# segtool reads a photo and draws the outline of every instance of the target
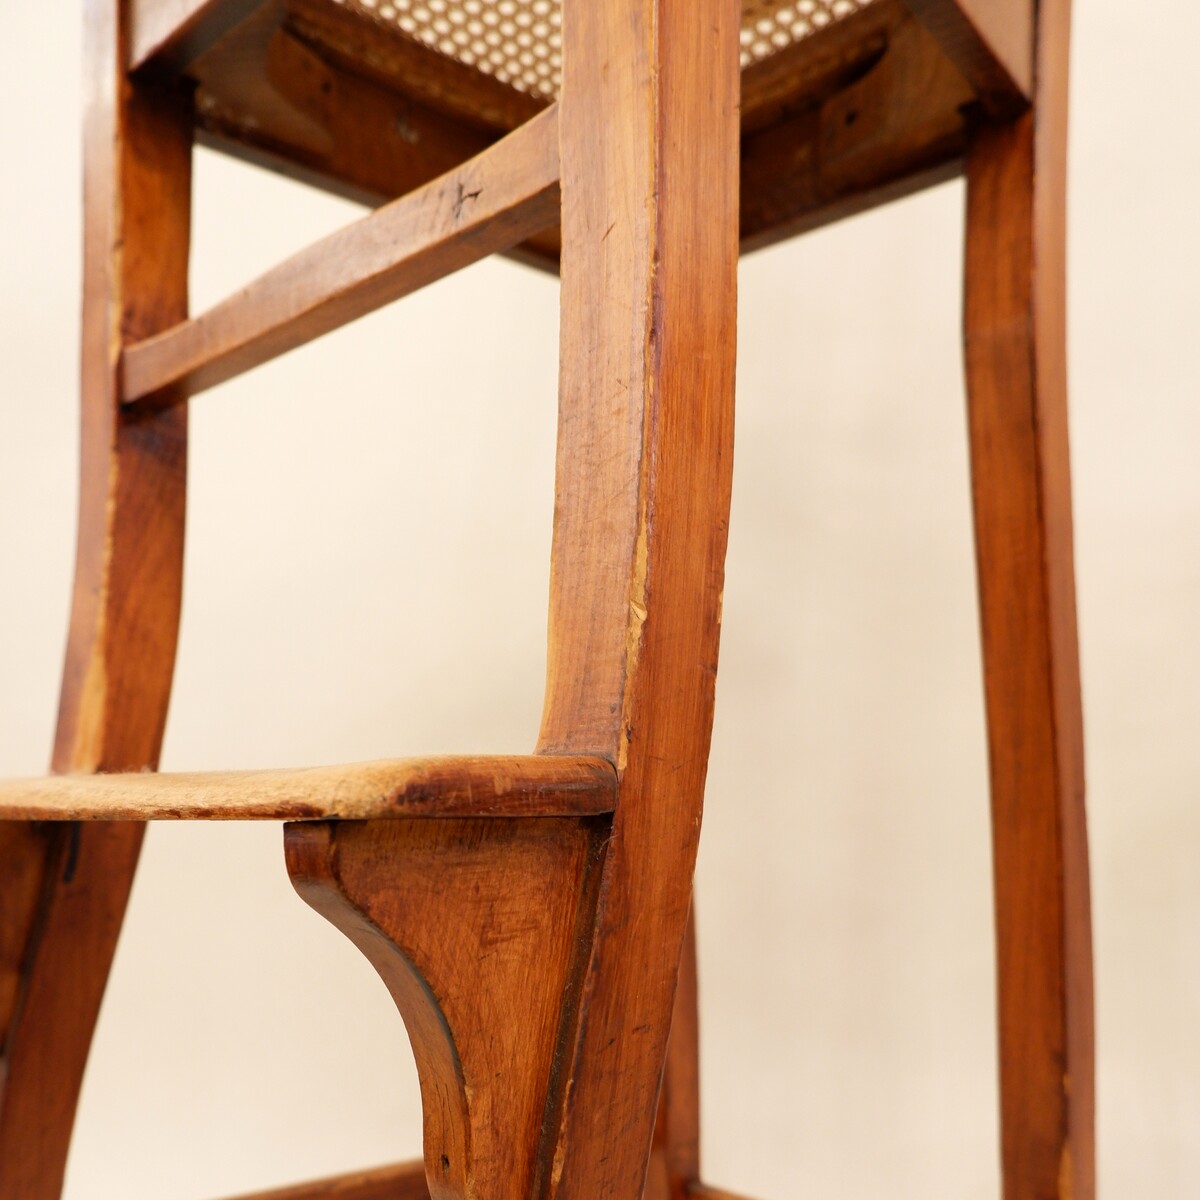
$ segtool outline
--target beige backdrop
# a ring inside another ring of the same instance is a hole
[[[998,1196],[985,766],[958,344],[962,188],[955,185],[748,259],[742,268],[738,451],[717,722],[699,877],[707,1174],[714,1182],[771,1200],[799,1197],[983,1200]],[[486,263],[196,402],[185,611],[165,768],[319,763],[417,752],[528,750],[541,708],[556,376],[556,282],[511,263]],[[1200,12],[1189,0],[1078,0],[1075,53],[1071,260],[1072,420],[1098,964],[1100,1175],[1105,1197],[1200,1197],[1200,389],[1195,323],[1200,314],[1200,95],[1195,68]],[[276,827],[157,827],[151,832],[86,1081],[67,1189],[70,1200],[192,1200],[414,1155],[420,1146],[416,1080],[401,1026],[365,961],[289,892]],[[0,56],[0,387],[0,773],[39,773],[48,759],[73,555],[79,254],[78,5],[5,3]],[[350,206],[200,153],[192,300],[200,307],[355,213]]]

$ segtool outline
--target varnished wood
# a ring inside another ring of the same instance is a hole
[[[904,0],[876,0],[871,4],[748,68],[741,76],[743,141],[743,247],[750,250],[811,229],[953,177],[961,171],[969,110],[981,102],[997,113],[1025,103],[1025,94],[995,80],[1009,76],[976,32],[996,27],[1009,35],[1029,14],[1014,0],[1012,20],[999,20],[969,5],[970,17],[951,0],[916,0],[922,20],[937,33],[921,36]],[[261,8],[187,68],[196,81],[202,142],[344,196],[375,206],[400,196],[480,152],[492,137],[529,119],[544,103],[402,37],[389,22],[326,0],[262,0]],[[511,251],[514,257],[556,270],[561,243],[552,227]],[[944,20],[944,10],[954,10],[958,24]],[[973,37],[953,32],[965,24]]]
[[[550,1196],[637,1197],[645,1181],[687,913],[712,719],[732,454],[737,245],[737,0],[705,0],[702,10],[683,0],[567,0],[563,10],[564,73],[560,112],[563,212],[559,434],[546,699],[540,741],[543,749],[601,752],[615,757],[622,779],[583,998],[586,1012],[568,1062],[568,1101],[556,1143]]]
[[[318,47],[336,63],[405,94],[422,103],[472,125],[498,133],[510,131],[541,112],[548,103],[434,51],[414,39],[398,36],[394,24],[365,12],[324,0],[286,0],[289,27],[298,35]]]
[[[563,1017],[575,1007],[607,828],[605,818],[586,820],[383,822],[289,825],[286,832],[287,868],[301,896],[355,942],[377,970],[397,1004],[412,1043],[423,1099],[426,1176],[431,1200],[529,1200],[546,1160],[543,1125],[561,1104]]]
[[[130,33],[127,62],[132,71],[150,64],[164,72],[181,71],[262,4],[262,0],[131,0],[129,7]]]
[[[611,764],[600,758],[545,755],[413,758],[313,768],[183,774],[156,773],[59,775],[40,779],[0,781],[0,820],[57,821],[243,820],[357,820],[394,817],[529,816],[590,815],[612,811],[616,796],[616,778]]]
[[[423,1160],[338,1176],[237,1197],[236,1200],[429,1200],[429,1192],[426,1180]]]
[[[1034,91],[1034,0],[905,0],[909,8],[930,30],[975,89],[985,107],[995,116],[1012,115],[1026,106]]]
[[[690,1189],[700,1178],[700,1092],[698,986],[694,912],[689,918],[680,965],[649,1171],[644,1200],[686,1200]]]
[[[82,371],[82,459],[75,587],[54,754],[55,770],[142,770],[156,765],[165,721],[178,627],[185,487],[186,411],[121,413],[116,372],[123,339],[148,336],[186,316],[192,114],[187,90],[132,88],[122,75],[129,44],[114,2],[90,0],[86,7],[85,230]],[[0,879],[6,944],[22,944],[19,976],[4,1036],[0,1084],[0,1193],[5,1200],[54,1200],[59,1194],[80,1081],[145,827],[114,822],[90,825],[64,824],[43,836],[38,901],[30,910],[26,875]],[[17,889],[18,929],[9,925],[8,890]],[[31,840],[14,826],[0,833],[10,850],[13,838]]]
[[[970,437],[991,772],[997,933],[1003,1181],[1006,1200],[1093,1200],[1095,1186],[1092,964],[1080,690],[1075,607],[1067,417],[1065,281],[1068,0],[1043,0],[1039,9],[1037,87],[1033,111],[1012,124],[981,129],[969,153],[965,328]]]
[[[888,23],[883,52],[858,76],[828,94],[816,93],[817,101],[743,138],[741,166],[741,240],[745,251],[802,233],[958,175],[969,129],[964,111],[973,101],[973,91],[928,32],[912,18],[900,16]]]
[[[554,221],[558,203],[557,111],[551,109],[454,171],[321,240],[270,271],[206,313],[126,349],[123,361],[123,394],[126,402],[160,394],[171,385],[173,398],[195,394],[296,347],[489,254],[514,246]]]
[[[690,1186],[687,1191],[687,1197],[691,1200],[745,1200],[745,1198],[732,1192],[714,1187],[701,1183],[697,1183]]]

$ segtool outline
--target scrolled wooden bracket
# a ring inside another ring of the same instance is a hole
[[[597,882],[609,826],[608,817],[511,819],[407,820],[290,824],[284,833],[287,869],[300,896],[357,944],[387,985],[407,1028],[417,1065],[423,1106],[426,1175],[432,1200],[527,1200],[537,1185],[546,1129],[555,1127],[561,1100],[555,1067],[565,1038],[573,1038],[579,985],[590,944]]]

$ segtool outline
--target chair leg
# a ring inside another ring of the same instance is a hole
[[[139,770],[157,765],[174,663],[182,561],[186,442],[186,407],[127,416],[119,410],[117,376],[122,338],[147,336],[186,316],[191,136],[190,103],[177,93],[135,93],[123,75],[123,37],[116,0],[87,4],[87,85],[81,495],[75,590],[54,757],[55,770]],[[56,826],[6,825],[0,832],[0,864],[21,863],[0,876],[0,1200],[51,1200],[59,1194],[83,1070],[145,827],[121,822]]]
[[[289,825],[284,836],[288,869],[299,894],[359,946],[390,990],[408,1031],[418,1069],[423,1107],[426,1174],[431,1200],[523,1200],[544,1193],[550,1158],[546,1144],[563,1102],[563,1048],[573,1040],[608,818],[489,820],[403,820]]]
[[[680,966],[649,1171],[644,1195],[646,1200],[686,1200],[689,1188],[700,1181],[699,1149],[700,1145],[699,1045],[697,954],[693,911],[689,916]]]
[[[1094,1193],[1094,1089],[1091,933],[1066,405],[1065,284],[1066,3],[1048,0],[1040,6],[1038,94],[1034,109],[1013,124],[981,129],[968,152],[965,339],[974,504],[989,738],[996,907],[1003,1180],[1005,1200],[1092,1200]]]

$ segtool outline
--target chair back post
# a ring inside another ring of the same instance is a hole
[[[88,0],[85,11],[84,244],[81,379],[81,475],[75,583],[53,761],[55,771],[145,770],[157,766],[172,679],[180,604],[186,473],[186,404],[122,411],[119,396],[120,359],[124,343],[156,332],[186,317],[193,117],[188,89],[131,82],[126,71],[129,5],[118,0]],[[66,823],[42,831],[22,823],[0,826],[0,856],[19,841],[26,887],[4,892],[4,972],[15,980],[0,1001],[0,1198],[52,1200],[59,1195],[83,1070],[137,861],[143,823]]]

